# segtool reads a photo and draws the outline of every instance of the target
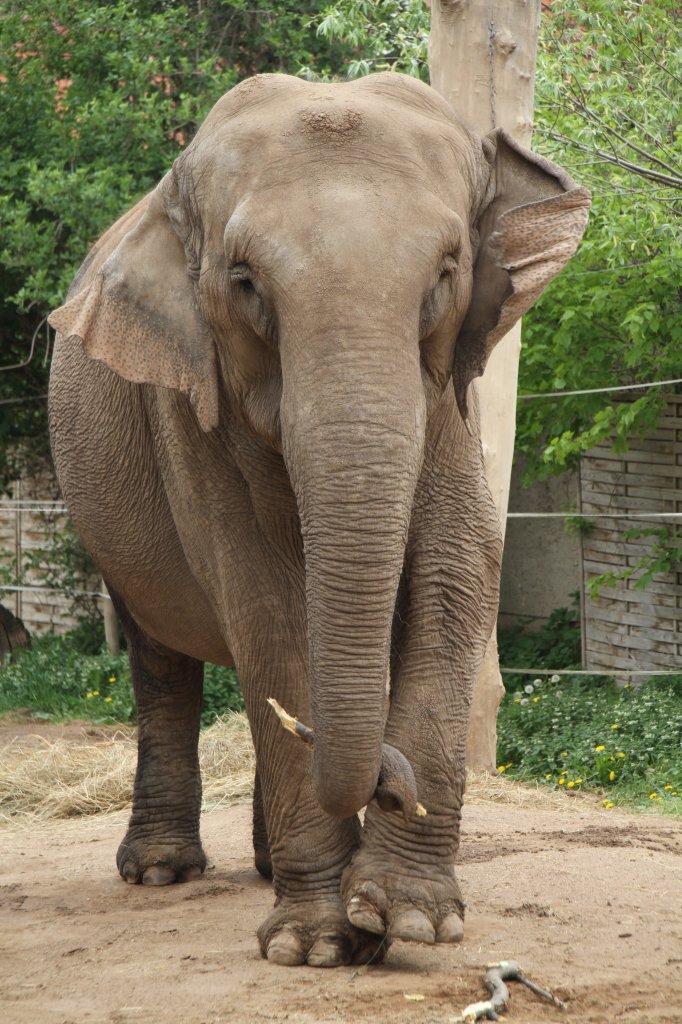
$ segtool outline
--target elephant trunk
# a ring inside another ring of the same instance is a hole
[[[313,402],[283,400],[282,419],[285,456],[298,501],[305,550],[312,721],[315,735],[313,777],[316,795],[324,811],[336,817],[349,817],[370,801],[376,789],[382,753],[386,688],[389,675],[391,631],[397,590],[403,564],[413,497],[424,451],[424,400],[417,352],[402,357],[407,365],[399,373],[395,349],[391,368],[381,376],[353,363],[340,387],[337,367],[335,385]]]

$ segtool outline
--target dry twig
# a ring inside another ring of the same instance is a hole
[[[525,977],[517,961],[502,961],[496,964],[489,965],[483,978],[483,983],[491,995],[489,1000],[469,1005],[464,1009],[459,1017],[453,1018],[453,1024],[469,1024],[483,1018],[491,1020],[498,1020],[500,1011],[505,1009],[509,1001],[510,995],[505,980],[516,980],[528,987],[533,993],[561,1009],[566,1009],[566,1005],[559,999],[552,994],[542,989]]]
[[[423,805],[417,801],[416,781],[412,767],[400,751],[385,742],[382,746],[382,756],[377,786],[374,796],[382,809],[388,811],[400,811],[406,820],[410,820],[413,815],[420,817],[426,816],[427,812]],[[277,715],[283,727],[298,737],[312,749],[314,742],[314,731],[303,724],[296,718],[287,713],[274,698],[268,698],[268,702]]]

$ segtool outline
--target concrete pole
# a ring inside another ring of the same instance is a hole
[[[431,84],[482,136],[495,127],[503,127],[519,142],[529,148],[532,134],[535,69],[541,0],[433,0],[429,55]],[[485,473],[505,532],[515,430],[516,398],[521,329],[520,322],[494,349],[482,379],[478,381]],[[500,674],[496,640],[493,634],[475,685],[468,736],[467,763],[472,768],[494,771],[496,767],[496,716],[504,691]]]
[[[117,616],[103,579],[101,581],[102,589],[102,593],[108,595],[102,599],[102,610],[104,621],[105,638],[108,649],[112,655],[118,655],[120,652],[120,646],[119,629]]]

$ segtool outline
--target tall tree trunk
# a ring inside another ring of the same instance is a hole
[[[533,103],[540,0],[433,0],[429,50],[431,85],[481,134],[502,126],[521,144],[530,147],[533,124]],[[494,350],[479,386],[482,437],[486,474],[504,531],[506,522],[515,428],[516,397],[521,328],[520,321]],[[467,763],[471,768],[496,769],[496,716],[504,691],[500,674],[496,640],[493,634],[475,687],[468,736]]]

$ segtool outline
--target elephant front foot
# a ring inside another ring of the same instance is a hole
[[[270,961],[283,966],[297,966],[305,964],[315,967],[330,967],[381,962],[388,944],[386,940],[359,930],[350,923],[341,899],[337,896],[313,898],[305,901],[282,900],[258,930],[258,937],[262,955]]]
[[[386,933],[391,941],[396,939],[431,944],[438,942],[456,943],[463,939],[464,906],[452,865],[409,865],[396,854],[383,852],[379,853],[360,848],[343,875],[341,889],[349,921],[358,928],[379,935]]]
[[[123,879],[132,884],[140,883],[155,886],[194,880],[200,877],[206,866],[207,860],[198,838],[193,840],[169,837],[157,838],[137,835],[131,828],[119,847],[116,859],[118,870]]]

